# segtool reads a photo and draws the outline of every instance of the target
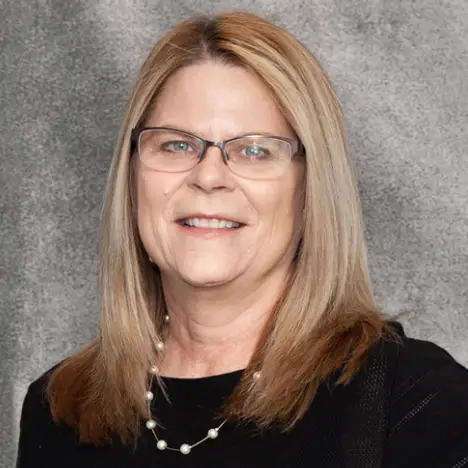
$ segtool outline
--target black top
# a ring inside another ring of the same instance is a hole
[[[43,397],[45,374],[30,385],[23,404],[17,468],[107,468],[147,468],[204,467],[247,468],[251,467],[292,468],[348,468],[354,466],[361,468],[468,468],[468,370],[456,362],[445,350],[430,342],[407,338],[401,329],[404,346],[389,345],[374,354],[373,375],[366,366],[348,387],[332,390],[329,385],[323,384],[305,417],[287,435],[273,430],[263,434],[256,432],[253,425],[238,427],[226,424],[220,429],[218,437],[193,448],[190,454],[158,450],[153,433],[142,424],[142,434],[135,447],[115,444],[99,448],[77,444],[72,429],[51,423],[50,411]],[[192,443],[204,437],[210,428],[217,426],[212,417],[239,380],[242,370],[221,375],[196,379],[164,378],[172,404],[168,404],[162,395],[155,398],[153,405],[164,428],[157,428],[157,434],[175,448],[186,442]],[[381,391],[386,385],[388,393]]]

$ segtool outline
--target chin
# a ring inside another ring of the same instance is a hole
[[[226,272],[225,268],[216,268],[210,269],[205,267],[199,270],[194,270],[192,269],[179,272],[181,278],[187,283],[194,287],[211,287],[220,286],[228,283],[234,279],[237,275],[235,275],[231,272]]]

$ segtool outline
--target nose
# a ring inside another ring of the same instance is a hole
[[[206,192],[210,192],[222,190],[232,190],[235,186],[232,174],[225,161],[223,153],[221,148],[212,144],[207,149],[200,161],[190,172],[187,182],[191,185]]]

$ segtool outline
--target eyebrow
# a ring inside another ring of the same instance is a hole
[[[250,131],[248,132],[238,133],[223,139],[227,140],[235,138],[240,138],[246,136],[256,135],[265,136],[278,136],[278,133],[269,132],[265,131]],[[170,128],[192,134],[198,136],[202,136],[198,133],[186,128],[184,128],[178,125],[167,123],[163,123],[159,124],[153,124],[149,127],[163,127]]]

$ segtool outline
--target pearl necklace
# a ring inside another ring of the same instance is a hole
[[[152,366],[150,370],[151,377],[149,387],[146,393],[146,397],[148,414],[148,419],[146,422],[146,426],[153,434],[156,440],[158,449],[162,451],[166,450],[179,452],[184,455],[188,455],[193,448],[208,440],[212,440],[217,439],[219,431],[227,421],[226,419],[218,426],[208,430],[206,436],[192,444],[184,443],[178,448],[170,447],[166,441],[158,437],[155,430],[157,424],[155,420],[153,419],[151,409],[151,403],[155,395],[151,391],[154,376],[158,374],[159,370],[158,366]],[[164,343],[160,341],[157,344],[157,349],[162,352],[164,349]],[[254,380],[258,380],[261,374],[257,371],[253,375]],[[165,322],[169,321],[167,314],[164,318]]]

